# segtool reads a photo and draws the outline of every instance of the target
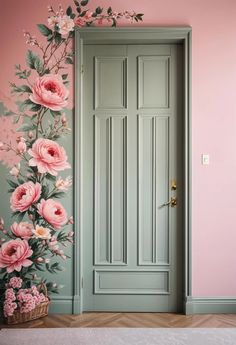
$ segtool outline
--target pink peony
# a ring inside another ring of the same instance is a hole
[[[11,240],[3,244],[1,248],[0,249],[0,268],[7,268],[7,272],[10,273],[14,271],[15,270],[19,272],[22,268],[22,266],[25,267],[32,265],[32,261],[28,259],[33,253],[27,241],[25,240],[17,239],[15,240]]]
[[[33,233],[33,229],[34,229],[32,224],[25,222],[20,222],[19,224],[15,222],[14,222],[11,227],[11,229],[15,236],[20,237],[27,240],[32,237]]]
[[[37,78],[32,88],[32,95],[30,95],[30,100],[35,103],[55,111],[60,111],[62,108],[67,106],[67,100],[69,92],[64,85],[61,76],[52,74],[48,74]]]
[[[18,186],[12,194],[10,201],[11,205],[11,209],[14,211],[18,211],[23,212],[25,211],[40,198],[41,190],[41,185],[38,183],[34,184],[34,183],[30,181]]]
[[[58,174],[57,171],[66,170],[64,169],[70,168],[70,164],[67,161],[67,156],[65,151],[63,147],[62,147],[57,143],[51,140],[47,139],[40,138],[36,140],[36,141],[28,152],[32,157],[29,161],[29,166],[37,166],[39,173],[49,173],[55,176]]]
[[[67,214],[65,210],[62,205],[58,202],[56,202],[52,199],[44,200],[43,198],[40,203],[38,205],[38,213],[50,224],[56,229],[59,229],[63,224],[64,226],[67,222]]]

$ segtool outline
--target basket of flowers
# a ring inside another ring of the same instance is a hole
[[[40,284],[37,288],[34,284],[31,288],[22,289],[22,278],[12,277],[5,292],[5,298],[3,307],[5,320],[6,324],[17,324],[22,323],[43,317],[48,315],[48,312],[50,300],[47,294],[47,289],[45,284]]]

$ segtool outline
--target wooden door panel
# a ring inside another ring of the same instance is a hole
[[[178,47],[173,45],[89,45],[84,47],[83,146],[83,214],[82,218],[84,255],[83,259],[84,273],[84,311],[177,311],[181,296],[182,256],[179,246],[181,239],[181,205],[176,208],[163,205],[173,196],[178,192],[171,190],[171,179],[180,177],[182,160],[177,129],[181,127],[176,120],[181,121],[180,104],[181,94],[176,86],[182,81],[179,77],[177,67],[181,62],[177,53]]]

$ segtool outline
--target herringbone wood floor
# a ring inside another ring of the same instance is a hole
[[[11,326],[4,325],[0,327],[31,328],[49,328],[72,327],[89,327],[93,328],[102,327],[117,328],[121,327],[142,328],[171,328],[182,327],[180,328],[191,327],[216,328],[221,327],[225,328],[230,327],[236,327],[236,314],[220,314],[198,315],[192,315],[188,316],[180,314],[158,313],[104,313],[84,313],[80,315],[64,315],[62,314],[52,315],[33,321],[19,325]]]

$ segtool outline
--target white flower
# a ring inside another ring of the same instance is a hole
[[[20,162],[18,165],[13,167],[10,171],[10,174],[13,176],[18,177],[20,170]]]
[[[59,29],[59,33],[62,35],[67,35],[69,32],[74,30],[74,26],[75,26],[73,19],[66,15],[64,15],[60,17],[59,16],[57,24]]]
[[[48,24],[49,26],[54,28],[54,27],[58,22],[58,17],[54,16],[50,17],[48,17]]]
[[[72,177],[70,176],[68,176],[64,181],[60,176],[57,180],[55,184],[55,187],[59,190],[68,190],[68,189],[72,184]]]
[[[45,228],[41,226],[36,225],[36,229],[33,230],[34,236],[36,238],[46,239],[50,239],[51,237],[50,230],[51,229]]]

